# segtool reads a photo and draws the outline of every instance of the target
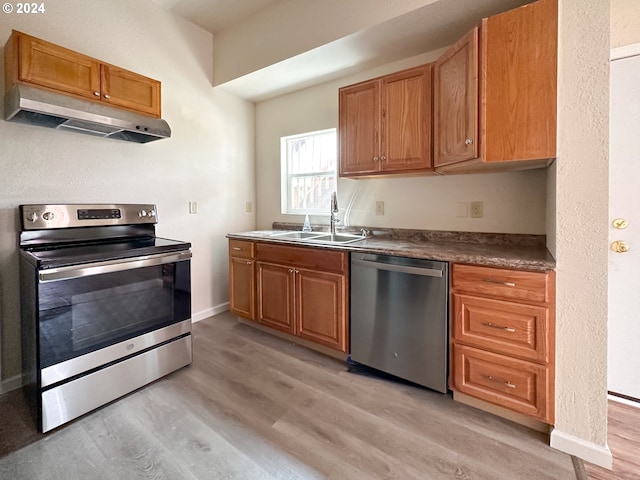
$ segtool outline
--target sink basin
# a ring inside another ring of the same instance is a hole
[[[365,239],[362,235],[348,234],[325,234],[319,237],[315,237],[312,241],[320,243],[333,243],[340,244],[349,243]]]
[[[282,238],[284,239],[303,240],[315,238],[320,236],[324,236],[328,235],[321,232],[313,232],[291,231],[286,231],[288,232],[270,234],[272,235],[269,236]]]
[[[338,234],[333,234],[321,232],[288,231],[280,233],[274,233],[269,236],[290,240],[298,240],[312,243],[335,244],[342,244],[354,242],[365,239],[366,238],[360,235],[342,233]]]

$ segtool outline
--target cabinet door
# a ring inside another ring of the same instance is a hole
[[[296,312],[297,334],[301,337],[322,345],[345,352],[347,351],[347,318],[346,281],[345,276],[341,275],[298,269],[295,274],[296,282]]]
[[[102,101],[121,107],[136,111],[156,117],[160,117],[161,110],[160,99],[160,82],[129,71],[112,66],[103,64],[101,68],[102,96]]]
[[[434,71],[434,161],[435,167],[477,158],[478,152],[478,27],[474,29],[447,50],[435,64]]]
[[[100,64],[96,60],[64,48],[27,35],[18,34],[19,50],[19,58],[18,77],[20,81],[31,83],[59,91],[93,99],[100,99]]]
[[[265,325],[291,334],[295,334],[295,325],[293,319],[294,312],[293,307],[293,269],[289,267],[260,262],[257,262],[257,281],[258,305],[257,320],[261,323]]]
[[[387,76],[382,79],[382,101],[381,122],[382,128],[380,165],[384,172],[397,172],[423,170],[429,169],[432,165],[431,158],[431,106],[432,92],[431,81],[432,69],[430,64],[418,68]]]
[[[379,166],[379,125],[380,99],[379,94],[380,82],[377,80],[339,89],[339,131],[340,153],[339,172],[340,176],[377,173]]]
[[[556,156],[557,54],[557,0],[542,0],[483,20],[480,35],[481,68],[483,105],[481,122],[482,136],[482,157],[485,162],[499,162],[513,160],[549,159]]]
[[[230,310],[237,315],[253,320],[254,319],[255,291],[255,272],[253,260],[243,258],[231,257],[229,266],[230,284]]]

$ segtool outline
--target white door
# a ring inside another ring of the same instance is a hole
[[[609,184],[609,241],[609,281],[608,388],[610,392],[640,401],[640,44],[637,56],[611,60],[611,85]],[[624,241],[630,246],[627,253],[617,253],[610,247],[614,241]],[[619,218],[628,221],[628,226],[622,230],[614,227],[614,220]]]

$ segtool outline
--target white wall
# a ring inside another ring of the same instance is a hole
[[[523,172],[400,178],[381,178],[360,180],[338,179],[338,199],[341,212],[339,216],[343,219],[348,203],[354,202],[348,218],[350,225],[400,228],[541,234],[545,234],[545,218],[546,174],[544,169]],[[257,223],[259,228],[269,228],[274,221],[286,221],[303,222],[302,216],[280,214],[280,137],[310,131],[338,127],[338,88],[377,76],[435,60],[441,54],[439,50],[330,82],[256,104],[256,170],[259,181],[256,190],[258,202]],[[456,213],[456,202],[484,201],[484,218],[457,218]],[[375,216],[375,201],[385,201],[385,216]],[[328,223],[328,216],[311,216],[312,223]]]
[[[228,301],[226,232],[254,229],[255,215],[245,213],[245,200],[254,200],[254,105],[212,88],[212,35],[166,12],[149,0],[67,0],[63,2],[46,2],[46,13],[34,15],[1,14],[0,41],[3,46],[14,28],[159,80],[162,84],[163,116],[173,129],[172,138],[141,145],[0,121],[0,268],[2,347],[2,378],[5,388],[15,387],[20,370],[18,259],[16,240],[19,228],[17,205],[25,203],[118,202],[157,202],[159,215],[157,233],[161,236],[190,241],[193,245],[192,278],[194,317],[199,318]],[[188,215],[189,200],[198,201],[199,214]]]
[[[637,0],[611,0],[611,16],[610,20],[611,38],[610,47],[615,48],[636,43],[640,43],[640,2]]]
[[[216,34],[214,48],[214,84],[218,85],[279,62],[351,34],[358,32],[426,5],[433,3],[439,0],[395,0],[391,2],[387,0],[329,0],[301,2],[297,0],[284,0],[275,3],[259,11],[240,22]]]
[[[556,185],[548,191],[555,193],[555,220],[555,246],[557,263],[556,428],[552,435],[552,446],[606,465],[611,459],[607,445],[607,281],[608,259],[608,135],[609,101],[609,0],[559,0],[559,51],[558,158],[549,183]]]

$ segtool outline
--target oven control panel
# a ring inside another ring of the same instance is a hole
[[[58,205],[33,204],[20,206],[20,211],[22,230],[34,230],[77,227],[140,224],[153,224],[157,223],[156,205],[148,204],[86,204]]]

